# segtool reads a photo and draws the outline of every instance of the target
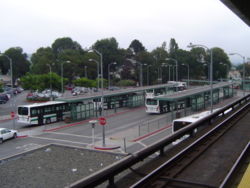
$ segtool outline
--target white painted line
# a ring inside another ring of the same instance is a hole
[[[30,136],[28,137],[35,138],[46,140],[50,140],[63,142],[67,142],[75,144],[80,144],[89,145],[93,143],[90,143],[76,142],[67,140],[57,139],[50,138],[44,137]]]
[[[144,147],[147,147],[147,145],[139,141],[136,142],[140,144]]]
[[[44,132],[47,133],[61,135],[66,135],[73,136],[77,137],[88,138],[92,139],[94,137],[91,136],[75,135],[77,134],[66,133],[52,132]],[[96,137],[95,135],[95,138],[101,139],[103,137]]]

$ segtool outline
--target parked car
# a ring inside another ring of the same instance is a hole
[[[17,131],[15,130],[4,128],[0,128],[0,144],[4,142],[3,141],[13,138],[16,138],[17,136]]]
[[[9,98],[8,94],[4,93],[1,93],[0,96],[0,100],[5,100],[6,102],[10,99]]]

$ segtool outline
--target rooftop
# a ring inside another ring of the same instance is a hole
[[[0,172],[1,188],[18,187],[44,187],[48,188],[51,187],[55,188],[68,186],[76,181],[86,177],[118,161],[124,157],[124,155],[117,153],[102,152],[80,148],[60,145],[56,145],[52,144],[9,158],[0,160]]]

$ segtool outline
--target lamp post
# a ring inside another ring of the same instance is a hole
[[[62,95],[64,93],[63,84],[64,86],[63,81],[63,67],[64,63],[70,63],[70,61],[64,61],[66,62],[62,62],[61,65],[61,91]],[[51,71],[51,66],[50,69]]]
[[[211,101],[210,105],[211,107],[210,111],[212,114],[213,110],[213,53],[211,48],[210,50],[207,46],[198,44],[194,44],[190,43],[187,47],[191,48],[200,47],[206,48],[210,53],[210,88],[211,86],[210,95],[211,100],[210,103]]]
[[[51,76],[51,71],[52,73],[51,69],[51,65],[49,64],[45,64],[49,67],[50,73],[50,100],[52,100],[52,89]]]
[[[99,91],[99,62],[97,60],[93,59],[89,59],[90,63],[92,61],[96,63],[97,63],[97,91]]]
[[[110,67],[112,64],[115,65],[118,63],[114,62],[109,64],[108,65],[108,88],[110,88]]]
[[[104,98],[103,88],[104,90],[103,83],[103,58],[102,53],[95,49],[91,49],[100,56],[100,61],[101,77],[101,116],[103,113],[103,108],[104,110],[103,106]],[[103,139],[103,147],[105,147],[106,146],[105,141],[105,126],[101,126],[103,127],[102,131]],[[99,72],[98,73],[99,75]],[[99,83],[99,80],[98,81]]]
[[[170,60],[175,61],[176,65],[176,81],[178,81],[178,61],[176,59],[172,58],[167,58],[164,60]]]
[[[187,84],[189,88],[190,73],[189,70],[190,72],[189,64],[182,64],[183,66],[187,66],[188,72],[188,84]]]
[[[236,55],[240,56],[243,60],[243,83],[242,81],[243,85],[243,96],[245,96],[245,56],[240,55],[242,54],[236,53],[229,53],[229,55]]]

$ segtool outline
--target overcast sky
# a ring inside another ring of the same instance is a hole
[[[170,38],[175,38],[180,48],[187,49],[187,45],[191,42],[195,44],[200,44],[205,45],[210,48],[217,47],[224,49],[226,53],[235,52],[239,53],[244,56],[250,57],[250,32],[249,27],[224,5],[218,0],[0,0],[0,19],[1,23],[0,36],[0,51],[3,52],[11,47],[22,47],[24,51],[29,54],[34,53],[38,48],[50,46],[58,38],[65,37],[69,37],[81,44],[83,48],[89,47],[98,40],[105,38],[116,37],[120,48],[127,48],[133,39],[139,39],[149,51],[159,46],[166,40],[168,46]],[[232,60],[236,63],[243,60],[235,56]]]

